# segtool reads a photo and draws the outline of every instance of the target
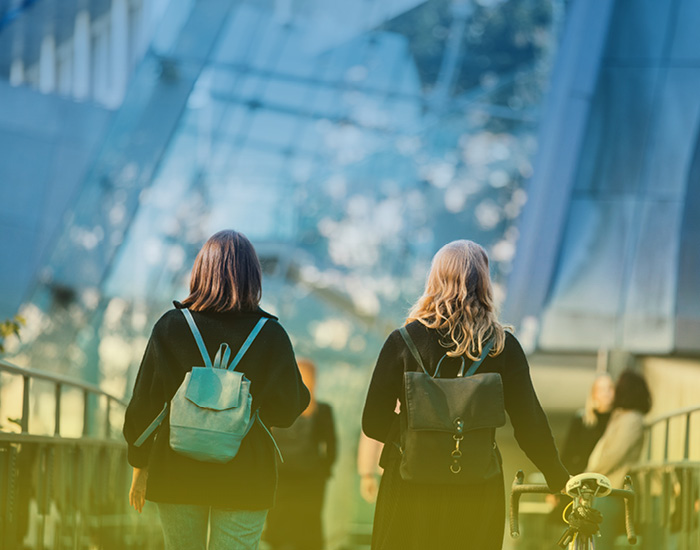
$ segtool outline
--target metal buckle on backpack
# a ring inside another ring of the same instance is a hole
[[[452,464],[450,466],[450,471],[454,474],[458,474],[462,468],[458,461],[458,459],[462,457],[462,452],[460,449],[460,444],[464,437],[463,432],[464,422],[459,416],[453,421],[456,428],[456,432],[453,436],[453,440],[455,441],[455,449],[450,453],[453,460]]]
[[[455,434],[454,436],[453,434],[453,439],[456,443],[456,445],[455,449],[451,452],[451,456],[454,458],[459,458],[463,455],[460,449],[460,443],[464,438],[464,436],[460,434],[460,435]]]

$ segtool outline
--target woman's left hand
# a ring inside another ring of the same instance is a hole
[[[129,493],[129,504],[134,507],[135,510],[141,513],[145,503],[145,499],[148,475],[148,468],[134,468],[133,471],[131,487]]]

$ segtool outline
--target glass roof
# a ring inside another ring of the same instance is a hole
[[[234,228],[247,234],[257,247],[265,268],[264,305],[281,317],[299,351],[323,362],[322,368],[351,364],[363,381],[387,332],[400,323],[421,289],[432,254],[445,242],[459,238],[474,239],[489,248],[500,298],[515,248],[517,218],[527,198],[521,183],[530,175],[540,101],[548,76],[553,36],[548,2],[531,0],[527,11],[510,2],[474,2],[466,12],[443,0],[428,2],[365,2],[376,10],[361,17],[362,3],[344,4],[344,14],[330,13],[323,2],[298,3],[286,14],[279,6],[239,1],[222,8],[218,18],[205,18],[181,5],[167,9],[162,26],[132,83],[31,300],[23,309],[25,316],[43,320],[41,332],[27,335],[15,359],[94,379],[122,394],[128,392],[150,326],[174,300],[185,296],[192,262],[204,239],[221,228]],[[102,344],[106,335],[123,346],[120,354]]]

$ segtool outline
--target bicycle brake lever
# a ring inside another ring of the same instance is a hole
[[[572,541],[576,532],[576,529],[570,526],[566,530],[562,535],[556,544],[562,548],[566,548]]]

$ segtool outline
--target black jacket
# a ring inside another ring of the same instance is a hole
[[[564,488],[569,476],[560,460],[547,419],[540,405],[531,381],[527,359],[517,339],[511,333],[506,333],[505,348],[497,357],[487,357],[479,368],[479,373],[493,372],[501,374],[504,390],[505,406],[512,423],[516,440],[526,454],[544,475],[550,488],[556,491]],[[398,441],[398,424],[395,411],[397,399],[403,401],[403,370],[415,370],[419,368],[397,329],[390,334],[380,353],[369,388],[363,414],[363,431],[367,436],[386,443]],[[426,367],[433,370],[447,350],[440,345],[437,330],[425,328],[418,320],[406,325]],[[458,357],[444,360],[441,370],[441,376],[456,376],[460,363]],[[386,445],[380,463],[386,467],[389,460],[399,458],[395,445]],[[471,364],[467,358],[467,367]]]
[[[150,467],[146,499],[158,502],[210,505],[223,508],[252,510],[269,508],[273,505],[276,482],[275,452],[272,442],[259,423],[255,424],[244,440],[236,457],[228,463],[218,464],[197,461],[175,453],[169,446],[169,424],[167,418],[153,436],[138,448],[132,444],[174,395],[187,373],[194,366],[203,366],[203,360],[182,312],[175,308],[165,313],[154,327],[141,364],[130,403],[127,407],[123,432],[128,445],[128,462],[135,467]],[[303,384],[295,359],[291,343],[285,331],[274,316],[260,309],[247,312],[192,312],[212,359],[221,343],[228,343],[234,355],[261,316],[270,318],[237,367],[251,382],[250,390],[253,397],[253,410],[259,407],[261,420],[268,426],[290,426],[309,403],[309,392]]]

